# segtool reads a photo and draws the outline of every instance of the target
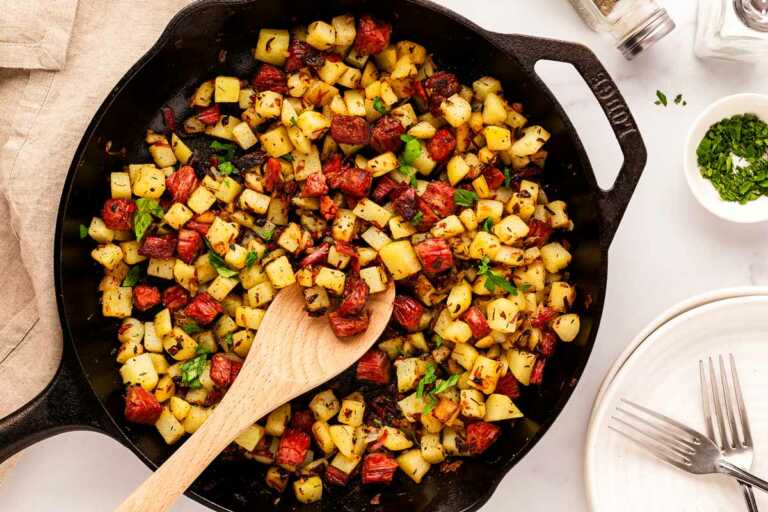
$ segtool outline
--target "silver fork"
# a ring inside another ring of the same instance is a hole
[[[704,435],[673,419],[622,398],[621,402],[636,412],[617,406],[616,410],[625,417],[611,416],[618,426],[608,425],[609,428],[650,452],[660,459],[678,468],[693,474],[711,474],[718,473],[728,475],[762,490],[768,493],[768,482],[759,478],[727,461],[716,444]]]
[[[749,469],[753,465],[754,453],[750,428],[733,354],[729,354],[731,380],[729,384],[723,355],[719,355],[720,385],[719,390],[717,383],[718,379],[712,357],[708,359],[709,376],[707,378],[704,361],[699,360],[699,372],[703,414],[704,414],[707,437],[718,445],[725,460],[738,466]],[[759,512],[751,486],[740,481],[749,512]],[[715,423],[712,413],[712,408],[717,419],[717,438],[715,434]],[[727,415],[730,428],[729,433],[723,415]],[[741,429],[741,438],[737,424],[737,415]],[[735,408],[732,399],[735,398]]]

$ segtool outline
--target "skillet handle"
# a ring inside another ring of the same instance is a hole
[[[607,190],[600,190],[598,204],[605,223],[604,241],[608,246],[612,240],[644,169],[647,159],[647,152],[638,127],[627,105],[618,88],[594,53],[586,47],[580,44],[513,34],[487,33],[499,45],[517,58],[530,74],[535,74],[535,65],[540,59],[570,63],[575,67],[591,90],[606,116],[618,142],[624,158],[622,166],[612,187]]]
[[[61,363],[53,379],[43,391],[21,408],[0,421],[0,464],[16,453],[40,441],[57,434],[75,430],[89,430],[104,433],[114,438],[119,438],[118,431],[97,399],[85,377],[69,342],[65,340]]]

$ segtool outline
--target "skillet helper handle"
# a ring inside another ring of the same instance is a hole
[[[37,396],[21,408],[0,421],[0,463],[35,443],[57,434],[75,430],[88,430],[102,432],[117,438],[117,429],[108,418],[85,378],[69,343],[65,340],[61,363],[51,383]]]
[[[526,36],[489,33],[490,37],[516,57],[530,74],[535,74],[535,64],[541,60],[548,60],[569,63],[573,65],[585,81],[603,110],[618,142],[624,158],[622,166],[612,187],[607,190],[600,190],[598,202],[601,213],[605,221],[605,242],[609,244],[613,238],[644,169],[647,159],[647,152],[638,127],[627,105],[618,88],[594,53],[586,47],[580,44],[548,39],[534,38]]]

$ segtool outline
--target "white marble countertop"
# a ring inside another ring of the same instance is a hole
[[[605,372],[632,337],[657,314],[674,303],[695,293],[727,286],[768,283],[768,242],[766,225],[734,225],[715,218],[698,205],[687,189],[681,167],[683,141],[690,123],[706,105],[725,95],[741,92],[768,92],[768,69],[751,66],[700,61],[692,53],[696,0],[666,1],[678,28],[652,51],[628,63],[607,40],[585,27],[565,0],[437,0],[488,29],[501,32],[514,32],[578,41],[592,48],[618,84],[639,124],[649,152],[648,165],[611,248],[608,286],[602,323],[595,348],[581,381],[559,419],[528,456],[507,475],[483,511],[508,510],[512,502],[517,510],[587,510],[583,480],[583,456],[586,427],[594,397]],[[1,509],[17,512],[108,511],[150,472],[130,451],[102,435],[80,432],[56,436],[29,449],[0,488]],[[601,182],[609,184],[620,165],[620,153],[613,140],[602,112],[572,67],[542,62],[537,68],[562,103],[578,129]],[[685,96],[688,106],[663,108],[654,105],[656,89]],[[207,510],[185,497],[173,509],[178,512]]]

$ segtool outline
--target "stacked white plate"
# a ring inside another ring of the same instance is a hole
[[[670,416],[699,430],[704,429],[698,380],[698,360],[731,352],[735,355],[755,446],[754,473],[768,480],[768,287],[743,287],[710,292],[685,301],[669,309],[648,325],[632,342],[610,370],[598,392],[588,430],[585,468],[587,497],[594,512],[636,511],[649,512],[725,512],[747,510],[739,486],[735,481],[719,475],[696,476],[684,472],[658,460],[607,428],[619,399],[626,398]],[[768,511],[768,495],[756,490],[756,498],[762,509]]]

